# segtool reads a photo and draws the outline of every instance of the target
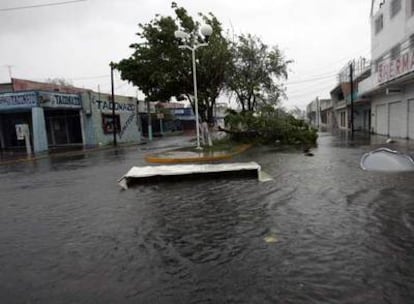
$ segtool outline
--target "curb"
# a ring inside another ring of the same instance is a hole
[[[176,157],[172,158],[164,157],[157,157],[156,155],[152,154],[145,156],[145,160],[150,163],[172,164],[183,163],[206,162],[210,162],[230,159],[236,155],[244,152],[253,146],[252,144],[245,144],[237,147],[234,152],[229,153],[217,156],[211,156],[189,157]]]

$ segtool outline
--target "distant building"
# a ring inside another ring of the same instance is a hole
[[[370,77],[362,81],[359,86],[359,95],[371,98],[371,131],[377,134],[394,137],[414,139],[414,0],[400,0],[376,1],[372,0],[371,12],[371,55],[372,61]]]
[[[16,79],[12,79],[11,83],[0,84],[0,150],[14,150],[24,147],[24,141],[17,139],[16,124],[28,124],[30,132],[30,140],[35,153],[47,151],[52,148],[66,146],[81,146],[88,147],[109,144],[113,142],[113,117],[115,121],[117,141],[121,143],[134,142],[140,142],[141,132],[139,117],[137,109],[138,101],[135,97],[115,96],[114,106],[111,100],[111,95],[74,87]],[[115,107],[115,116],[111,115],[113,106]]]
[[[330,130],[333,126],[333,105],[332,100],[328,99],[319,99],[318,97],[307,105],[306,112],[307,122],[314,127],[323,130]]]
[[[334,118],[333,103],[331,99],[321,99],[319,100],[320,118],[320,126],[323,131],[330,130],[334,127]]]
[[[350,130],[352,127],[352,122],[354,131],[370,132],[371,107],[369,98],[358,93],[359,91],[359,83],[364,79],[370,76],[370,62],[364,58],[360,58],[352,61],[339,71],[337,79],[338,81],[336,86],[330,93],[333,104],[334,112],[333,123],[333,127],[344,130]],[[352,73],[352,87],[351,84],[351,71]],[[353,111],[353,115],[351,115],[351,111]]]

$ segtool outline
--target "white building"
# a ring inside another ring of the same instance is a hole
[[[372,61],[371,76],[359,83],[359,95],[369,97],[371,101],[371,131],[377,134],[394,137],[405,138],[414,138],[414,16],[414,0],[387,0],[377,1],[373,0],[371,12],[371,55]]]
[[[321,119],[320,118],[320,110],[319,99],[317,96],[317,98],[310,102],[307,106],[306,110],[307,122],[312,126],[316,128],[319,128]]]

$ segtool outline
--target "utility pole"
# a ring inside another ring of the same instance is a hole
[[[115,105],[114,86],[114,63],[112,62],[110,63],[111,71],[111,92],[112,110],[112,120],[113,138],[113,145],[117,147],[116,130],[115,111]]]
[[[320,105],[319,97],[317,97],[316,100],[316,113],[317,125],[319,131],[320,129],[320,120],[321,116]]]
[[[147,100],[147,104],[148,120],[148,140],[151,141],[152,141],[153,137],[152,130],[152,124],[151,109],[150,102],[151,101]]]
[[[354,94],[353,71],[354,73],[353,61],[351,61],[349,65],[350,76],[350,80],[351,106],[351,134],[353,137],[354,131]]]

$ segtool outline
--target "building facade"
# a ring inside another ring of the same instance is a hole
[[[360,83],[359,95],[371,99],[371,132],[378,134],[393,137],[414,139],[414,0],[383,0],[381,1],[372,1],[371,16],[371,55],[372,59],[371,70],[371,75]]]
[[[338,81],[336,86],[330,93],[334,108],[333,127],[344,130],[350,130],[352,127],[354,131],[370,132],[371,116],[371,109],[370,100],[367,96],[359,95],[359,86],[360,82],[370,76],[370,62],[366,59],[362,57],[351,61],[345,66],[344,66],[338,74]]]
[[[116,134],[119,143],[139,142],[141,138],[141,131],[137,106],[138,102],[135,98],[122,96],[115,96],[115,116],[112,115],[112,106],[111,95],[98,93],[88,90],[16,79],[12,79],[11,83],[0,85],[0,150],[14,150],[24,147],[25,143],[17,136],[16,125],[26,124],[29,128],[31,145],[34,153],[45,152],[54,147],[70,146],[74,145],[88,147],[109,144],[113,142],[113,120],[115,120]]]
[[[325,131],[333,129],[334,116],[333,107],[333,103],[331,99],[319,99],[317,96],[313,101],[309,103],[307,107],[306,112],[307,119],[309,124],[314,127]]]

